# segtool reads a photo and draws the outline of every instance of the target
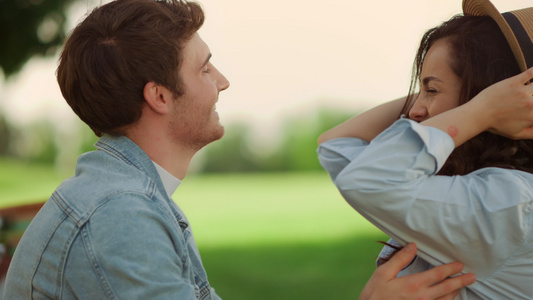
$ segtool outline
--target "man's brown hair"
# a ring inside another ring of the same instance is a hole
[[[105,133],[116,135],[123,134],[122,129],[140,118],[144,99],[143,92],[145,84],[152,81],[169,89],[177,97],[183,94],[184,88],[179,72],[183,58],[182,50],[186,44],[204,23],[204,14],[199,4],[180,0],[116,0],[94,10],[75,28],[65,44],[57,71],[57,78],[63,96],[76,114],[92,129],[97,136],[101,136]]]

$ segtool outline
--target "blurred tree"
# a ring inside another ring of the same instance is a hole
[[[3,156],[8,154],[8,144],[11,137],[11,132],[12,130],[1,113],[0,111],[0,156]]]
[[[284,171],[306,171],[323,170],[317,158],[317,139],[322,133],[348,119],[353,113],[349,114],[346,112],[327,109],[318,109],[314,117],[306,116],[299,118],[293,118],[286,121],[284,128],[284,140],[277,157],[281,157],[282,165],[280,169]]]
[[[89,127],[84,123],[83,124],[81,120],[79,121],[80,125],[80,130],[79,135],[81,139],[80,147],[78,155],[87,152],[92,151],[96,149],[94,145],[98,140],[99,139]]]
[[[31,162],[35,162],[53,165],[58,151],[54,141],[55,130],[50,122],[45,120],[40,120],[30,125],[24,129],[18,131],[17,138],[13,140],[12,147],[14,148],[13,155],[18,158]]]
[[[222,139],[205,147],[203,160],[199,171],[205,173],[240,172],[275,172],[308,171],[322,170],[317,158],[317,140],[320,134],[348,119],[353,113],[349,114],[344,111],[325,109],[320,109],[312,115],[307,115],[297,118],[293,117],[286,120],[280,136],[282,140],[280,145],[270,153],[265,154],[260,151],[252,151],[251,147],[255,147],[249,141],[250,131],[246,124],[232,124],[226,127],[226,134]]]
[[[55,53],[58,45],[62,42],[65,32],[66,9],[73,0],[0,0],[0,66],[4,73],[6,78],[18,72],[31,57],[37,54],[42,55],[50,55]]]
[[[250,151],[247,140],[248,140],[249,128],[244,124],[237,123],[226,126],[226,131],[225,136],[221,140],[206,146],[204,152],[205,152],[203,164],[201,171],[207,173],[230,172],[245,172],[258,171],[258,167],[256,162],[256,158]]]

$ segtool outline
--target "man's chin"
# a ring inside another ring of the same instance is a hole
[[[204,146],[213,142],[220,140],[224,136],[225,132],[225,128],[219,123],[218,123],[215,129],[214,128],[208,136],[206,136],[206,137]]]
[[[215,139],[212,141],[216,141],[222,139],[223,135],[224,137],[225,132],[225,128],[220,124],[219,125],[219,130],[217,135],[215,135]]]

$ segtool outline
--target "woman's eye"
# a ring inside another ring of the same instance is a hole
[[[437,90],[433,89],[426,89],[426,93],[431,94],[433,94],[437,93]]]
[[[203,73],[210,73],[210,69],[206,66],[203,71],[205,72]]]

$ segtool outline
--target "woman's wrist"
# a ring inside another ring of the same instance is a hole
[[[421,123],[423,125],[437,128],[447,133],[453,140],[456,147],[457,147],[484,131],[490,129],[490,118],[491,110],[484,106],[483,105],[482,101],[470,101],[465,104],[431,118]]]

